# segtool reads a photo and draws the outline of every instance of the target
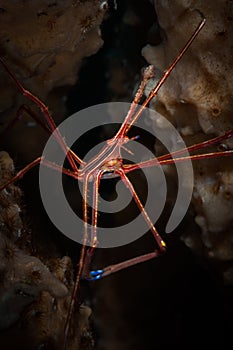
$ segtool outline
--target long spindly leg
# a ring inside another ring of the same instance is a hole
[[[178,55],[173,62],[165,72],[162,77],[157,84],[151,91],[149,95],[143,103],[142,106],[136,114],[132,120],[127,126],[126,131],[125,129],[125,134],[127,134],[132,125],[136,124],[135,123],[142,113],[144,109],[154,97],[158,92],[161,87],[167,79],[170,74],[177,64],[179,62],[193,42],[205,24],[206,20],[207,19],[203,18],[202,19],[197,28]],[[200,13],[202,17],[204,16]]]
[[[180,155],[181,155],[185,152],[189,152],[196,151],[201,149],[206,148],[213,145],[218,144],[232,137],[233,137],[233,130],[229,130],[222,135],[216,137],[203,142],[198,143],[188,147],[187,148],[172,152],[162,156],[158,157],[158,160],[163,160]]]
[[[97,231],[98,209],[98,200],[99,186],[101,178],[104,172],[101,170],[96,174],[93,186],[93,192],[92,215],[92,223],[91,242],[88,242],[88,186],[90,179],[93,175],[90,173],[84,177],[83,198],[83,211],[84,231],[84,235],[83,242],[80,259],[79,258],[78,272],[76,278],[75,285],[73,289],[71,300],[67,317],[66,322],[64,334],[64,340],[63,349],[66,350],[70,326],[78,291],[81,278],[84,277],[89,276],[90,263],[95,249],[98,243],[97,238]],[[90,243],[91,248],[87,249],[87,243]]]
[[[0,62],[3,66],[18,88],[23,95],[29,100],[33,101],[39,108],[42,112],[49,127],[49,128],[53,133],[65,154],[66,154],[68,160],[73,171],[78,172],[78,169],[75,160],[77,161],[79,165],[84,165],[85,164],[77,155],[74,161],[73,153],[69,150],[62,136],[59,131],[56,127],[56,125],[52,117],[51,116],[47,107],[41,100],[30,92],[31,91],[26,90],[11,71],[1,56],[0,58]]]
[[[174,163],[177,161],[175,160],[173,162],[172,158],[175,159],[183,154],[187,152],[191,152],[206,148],[213,145],[218,144],[233,137],[233,130],[229,130],[224,134],[203,142],[190,146],[186,148],[169,153],[137,164],[127,164],[122,166],[126,174],[127,173],[131,172],[137,169],[144,168],[161,164],[165,165],[168,164]],[[217,152],[207,153],[204,155],[196,156],[192,159],[214,158],[214,154],[218,157],[224,156],[228,156],[232,155],[231,150],[225,150],[227,151]],[[185,159],[190,159],[187,155]],[[169,162],[165,161],[169,160]]]
[[[85,262],[82,277],[85,278],[89,279],[90,273],[90,267],[93,256],[96,248],[98,244],[97,231],[98,211],[98,198],[100,181],[102,176],[104,172],[105,171],[101,170],[99,171],[98,171],[93,183],[93,191],[92,212],[92,218],[91,235],[90,248],[88,249],[87,250],[85,258]]]
[[[165,244],[156,230],[151,221],[135,191],[131,183],[125,174],[129,170],[131,165],[128,165],[128,169],[126,164],[123,170],[119,170],[118,172],[125,184],[132,194],[134,199],[145,218],[161,250],[155,250],[154,252],[143,255],[114,265],[111,265],[100,270],[90,271],[91,278],[88,280],[96,280],[126,268],[151,259],[158,257],[165,249]],[[162,165],[188,161],[186,159],[192,160],[196,160],[212,158],[220,157],[225,156],[233,156],[233,150],[231,151],[220,152],[214,153],[209,153],[184,157],[163,160],[159,162],[158,159],[154,159],[147,162],[140,163],[140,168],[146,167],[159,164]]]
[[[157,249],[153,252],[136,257],[123,262],[118,263],[114,265],[111,265],[103,269],[95,270],[90,272],[90,276],[89,280],[93,281],[101,278],[121,270],[129,267],[152,259],[157,257],[163,253],[164,253],[166,249],[166,245],[157,231],[154,226],[151,220],[141,202],[133,186],[130,181],[125,174],[123,169],[116,170],[115,172],[120,176],[122,180],[131,193],[135,202],[140,210],[152,233],[158,245],[159,249]]]
[[[125,128],[128,124],[129,123],[142,96],[148,81],[153,75],[154,67],[150,66],[146,68],[144,72],[142,81],[139,87],[132,103],[125,119],[119,130],[114,137],[106,142],[107,143],[106,147],[103,148],[100,153],[87,164],[88,167],[91,167],[99,158],[99,160],[103,157],[105,157],[109,149],[110,146],[114,144],[118,140],[124,137],[125,133]],[[86,167],[81,168],[81,174],[86,171]],[[120,147],[124,148],[124,145]]]
[[[94,181],[93,188],[93,195],[92,214],[92,227],[91,242],[91,246],[92,248],[96,248],[98,243],[97,234],[97,229],[98,211],[98,198],[100,182],[102,176],[104,172],[103,170],[98,171],[98,172]]]
[[[4,137],[8,132],[18,121],[22,119],[24,113],[26,113],[34,119],[44,130],[50,134],[52,133],[52,132],[48,126],[44,123],[41,120],[31,109],[30,107],[26,105],[21,105],[23,106],[20,106],[16,113],[16,115],[9,123],[1,133],[1,137]]]
[[[164,165],[176,163],[184,162],[188,160],[195,160],[208,159],[227,156],[233,156],[233,150],[218,152],[213,152],[183,157],[169,158],[173,156],[177,156],[187,151],[192,151],[207,147],[220,142],[233,136],[233,130],[226,132],[225,134],[210,140],[191,146],[186,149],[177,151],[154,159],[143,162],[139,164],[131,165],[123,165],[123,170],[120,171],[119,174],[133,195],[135,201],[146,219],[148,216],[143,207],[131,183],[125,174],[136,169],[159,165]],[[92,271],[92,280],[96,280],[118,271],[134,265],[144,261],[146,261],[156,257],[161,253],[157,250],[154,252],[150,253],[128,260],[124,262],[109,266],[101,270]],[[157,232],[152,225],[152,230]],[[147,218],[146,220],[149,224],[150,220],[150,217],[148,222]]]
[[[39,157],[37,158],[20,171],[13,177],[8,181],[4,184],[0,186],[0,191],[4,190],[6,188],[20,179],[31,169],[37,165],[42,161],[42,157]]]
[[[85,260],[87,248],[88,236],[88,185],[90,181],[91,173],[89,173],[84,177],[83,182],[84,182],[83,187],[83,214],[84,228],[84,232],[82,246],[81,253],[78,265],[78,270],[71,298],[71,302],[70,302],[68,314],[66,320],[64,332],[64,336],[63,349],[65,350],[67,346],[67,342],[71,323],[72,317],[73,314],[79,288],[80,282],[85,264]]]
[[[157,248],[156,250],[150,253],[145,254],[116,264],[110,265],[102,269],[94,270],[90,272],[91,277],[87,279],[90,281],[94,281],[102,278],[119,271],[138,264],[152,259],[156,258],[161,255],[161,253]]]
[[[181,59],[192,43],[203,27],[205,23],[205,19],[202,14],[198,11],[201,15],[202,19],[197,28],[193,34],[189,39],[186,44],[183,48],[180,53],[169,67],[165,72],[162,77],[157,84],[151,91],[149,95],[143,103],[137,112],[134,114],[136,107],[142,95],[142,93],[145,88],[146,83],[148,80],[150,74],[151,76],[151,67],[148,67],[148,74],[145,75],[132,104],[129,111],[122,124],[119,130],[114,137],[107,142],[107,146],[103,148],[103,150],[99,153],[97,157],[93,159],[89,164],[88,162],[88,168],[93,164],[99,159],[106,154],[109,149],[108,146],[115,145],[115,141],[124,138],[127,134],[129,130],[135,123],[151,100],[155,96],[170,74],[174,68]],[[86,171],[85,165],[81,171]]]
[[[137,120],[141,115],[143,111],[145,108],[158,92],[161,87],[177,64],[181,59],[184,55],[203,27],[206,21],[202,14],[198,11],[202,18],[202,19],[195,31],[189,39],[179,54],[176,58],[164,73],[162,77],[157,84],[151,91],[149,95],[143,103],[141,107],[136,113],[133,118],[129,121],[127,117],[126,118],[121,127],[119,132],[121,133],[121,137],[124,137],[128,132],[131,127],[135,124]]]
[[[178,163],[187,161],[188,160],[199,160],[203,159],[220,158],[228,156],[233,156],[233,149],[228,151],[213,152],[195,155],[191,155],[184,157],[179,157],[170,159],[166,159],[162,160],[160,158],[156,158],[136,164],[130,165],[132,164],[128,164],[124,165],[124,172],[127,173],[131,172],[137,169],[147,168],[152,166],[161,165],[165,165]]]
[[[4,138],[4,137],[8,132],[15,124],[15,123],[21,119],[23,115],[21,114],[26,113],[42,127],[48,134],[52,134],[53,131],[49,128],[49,126],[44,123],[29,106],[25,105],[21,105],[23,106],[20,106],[16,113],[16,115],[13,119],[1,133],[0,136]],[[71,155],[77,162],[79,165],[79,157],[70,149],[69,148],[69,152]]]
[[[166,248],[166,245],[157,231],[154,226],[154,225],[151,220],[145,209],[138,196],[133,186],[128,178],[125,174],[124,170],[122,169],[120,169],[116,171],[120,176],[122,180],[131,193],[133,197],[134,200],[143,216],[149,227],[158,245],[161,252],[164,252]]]
[[[138,89],[135,95],[133,102],[132,102],[129,110],[119,130],[115,136],[115,138],[121,138],[125,136],[125,131],[127,127],[130,122],[133,115],[142,97],[147,84],[149,80],[153,77],[154,77],[154,67],[151,65],[144,70],[142,80]]]
[[[39,164],[42,164],[47,167],[56,171],[62,172],[64,174],[74,178],[78,181],[79,177],[77,173],[73,172],[68,169],[63,168],[63,167],[56,164],[47,160],[43,157],[39,157],[37,158],[26,166],[21,170],[14,176],[8,181],[0,186],[0,191],[4,190],[6,188],[19,180],[30,170],[34,167]]]

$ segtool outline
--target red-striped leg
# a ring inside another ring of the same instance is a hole
[[[13,128],[16,123],[22,119],[24,113],[26,113],[34,119],[44,130],[50,134],[52,133],[52,132],[48,126],[44,123],[41,120],[31,109],[30,107],[26,105],[21,105],[23,106],[20,106],[16,113],[16,115],[12,120],[1,133],[1,138],[3,137],[4,139],[5,135],[9,132],[9,130]]]
[[[85,264],[85,260],[87,248],[88,236],[88,184],[90,180],[91,174],[89,173],[84,177],[83,182],[84,182],[83,187],[83,213],[84,229],[84,233],[82,245],[81,253],[78,265],[78,270],[71,298],[71,302],[70,302],[68,314],[66,320],[64,335],[63,349],[65,350],[67,346],[68,337],[71,323],[72,317],[74,310],[75,304],[77,297],[79,289],[79,287]]]
[[[125,174],[124,169],[119,169],[114,172],[119,175],[124,183],[132,195],[134,200],[148,225],[148,226],[152,233],[158,245],[159,249],[156,249],[154,252],[143,255],[114,265],[111,265],[103,269],[94,270],[90,272],[90,278],[87,278],[92,281],[96,280],[121,270],[145,261],[150,260],[157,257],[163,253],[164,253],[166,249],[166,245],[157,231],[152,222],[150,218],[142,204],[133,186],[130,181]]]
[[[85,164],[77,155],[74,161],[73,155],[70,151],[56,126],[54,121],[50,114],[48,109],[44,103],[37,97],[30,92],[31,91],[26,90],[11,71],[1,56],[0,58],[0,62],[3,66],[14,82],[22,94],[29,100],[33,101],[39,108],[43,114],[46,121],[48,125],[50,130],[53,132],[55,137],[66,155],[72,169],[76,172],[78,172],[78,169],[75,161],[76,160],[80,166]]]
[[[124,170],[122,169],[120,169],[116,171],[120,176],[125,185],[129,190],[132,195],[134,200],[143,216],[148,225],[148,226],[152,233],[158,245],[161,252],[164,252],[166,249],[166,245],[155,228],[154,225],[151,220],[145,209],[138,196],[133,186],[128,178],[125,174]]]
[[[162,77],[157,84],[151,91],[148,97],[146,98],[141,107],[138,111],[134,116],[132,120],[129,120],[132,118],[126,118],[122,124],[120,129],[117,134],[118,138],[126,136],[130,129],[136,122],[137,120],[141,115],[144,110],[149,104],[149,103],[156,95],[161,87],[167,79],[170,74],[177,64],[179,62],[193,42],[205,24],[206,20],[200,12],[198,11],[202,18],[202,19],[197,28],[185,45],[178,56],[177,56],[173,62],[165,72]],[[130,116],[132,115],[131,113]]]
[[[88,248],[86,253],[84,266],[83,273],[82,277],[88,279],[89,279],[91,262],[92,261],[95,250],[96,249],[98,244],[97,231],[98,211],[98,197],[100,181],[104,171],[100,170],[97,174],[93,184],[93,192],[92,211],[92,215],[91,236],[90,246],[89,250]]]
[[[187,156],[185,157],[174,158],[170,159],[160,160],[160,156],[159,158],[155,158],[147,161],[142,162],[138,164],[132,164],[134,165],[128,164],[124,165],[124,172],[127,173],[131,172],[137,169],[147,168],[153,166],[155,166],[159,164],[161,165],[165,165],[184,162],[188,160],[197,160],[215,158],[221,158],[227,156],[233,156],[233,149],[228,151],[212,152],[203,154]]]

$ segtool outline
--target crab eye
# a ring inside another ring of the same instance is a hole
[[[108,7],[108,2],[107,1],[103,1],[100,5],[100,9],[103,10],[107,10],[109,6]]]

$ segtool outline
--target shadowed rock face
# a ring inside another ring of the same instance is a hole
[[[106,12],[105,7],[101,6],[102,2],[98,0],[78,1],[70,0],[60,1],[39,0],[35,1],[2,1],[0,12],[1,27],[0,32],[0,53],[23,86],[41,99],[48,107],[57,123],[65,116],[64,97],[68,90],[68,86],[74,85],[77,80],[77,74],[83,59],[97,52],[103,43],[101,36],[100,25]],[[18,153],[28,162],[41,153],[42,147],[47,136],[45,132],[29,117],[24,113],[23,122],[17,123],[8,135],[8,146],[14,148],[16,136],[18,139]],[[0,85],[1,99],[0,104],[2,129],[14,118],[19,107],[23,104],[27,104],[40,116],[40,112],[37,107],[22,96],[4,70],[0,66]],[[31,156],[29,156],[23,141],[27,132],[27,126],[31,128],[27,136],[28,144],[31,150]]]
[[[233,70],[232,66],[233,14],[233,1],[214,2],[210,1],[189,1],[183,0],[168,2],[156,0],[150,2],[154,4],[163,37],[162,43],[155,47],[148,45],[142,51],[143,55],[149,63],[154,64],[159,75],[167,68],[196,28],[201,18],[197,10],[201,11],[206,18],[206,24],[188,51],[159,92],[157,98],[150,105],[165,116],[176,126],[188,145],[200,142],[212,136],[220,135],[233,128],[232,116],[233,104],[232,91],[233,87],[232,78]],[[197,214],[195,221],[201,227],[201,232],[190,232],[183,237],[184,242],[192,249],[211,259],[232,262],[233,258],[232,221],[233,195],[232,158],[224,159],[199,161],[194,164],[195,180],[195,186],[193,194],[193,203]],[[222,270],[226,283],[233,283],[232,267]],[[221,147],[225,149],[233,147],[233,140],[229,139]],[[162,127],[151,121],[155,128]],[[211,151],[219,150],[216,145]],[[169,168],[168,172],[173,172]]]
[[[27,81],[27,87],[40,97],[46,97],[49,92],[56,87],[74,84],[76,81],[76,76],[80,63],[83,58],[95,53],[102,45],[101,33],[99,26],[102,22],[105,11],[101,6],[100,0],[76,1],[71,0],[61,1],[38,0],[40,1],[13,1],[15,2],[1,1],[1,23],[0,40],[1,52],[10,64],[22,83]]]

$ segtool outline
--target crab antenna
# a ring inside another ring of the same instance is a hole
[[[125,128],[123,134],[127,135],[127,133],[131,127],[137,120],[138,119],[145,108],[157,93],[168,77],[177,64],[181,59],[201,30],[205,24],[206,20],[202,13],[199,11],[197,12],[201,15],[202,19],[195,31],[189,39],[179,54],[175,59],[173,62],[165,72],[162,77],[157,84],[151,91],[149,95],[143,103],[141,107],[132,120],[128,125],[125,125]]]

